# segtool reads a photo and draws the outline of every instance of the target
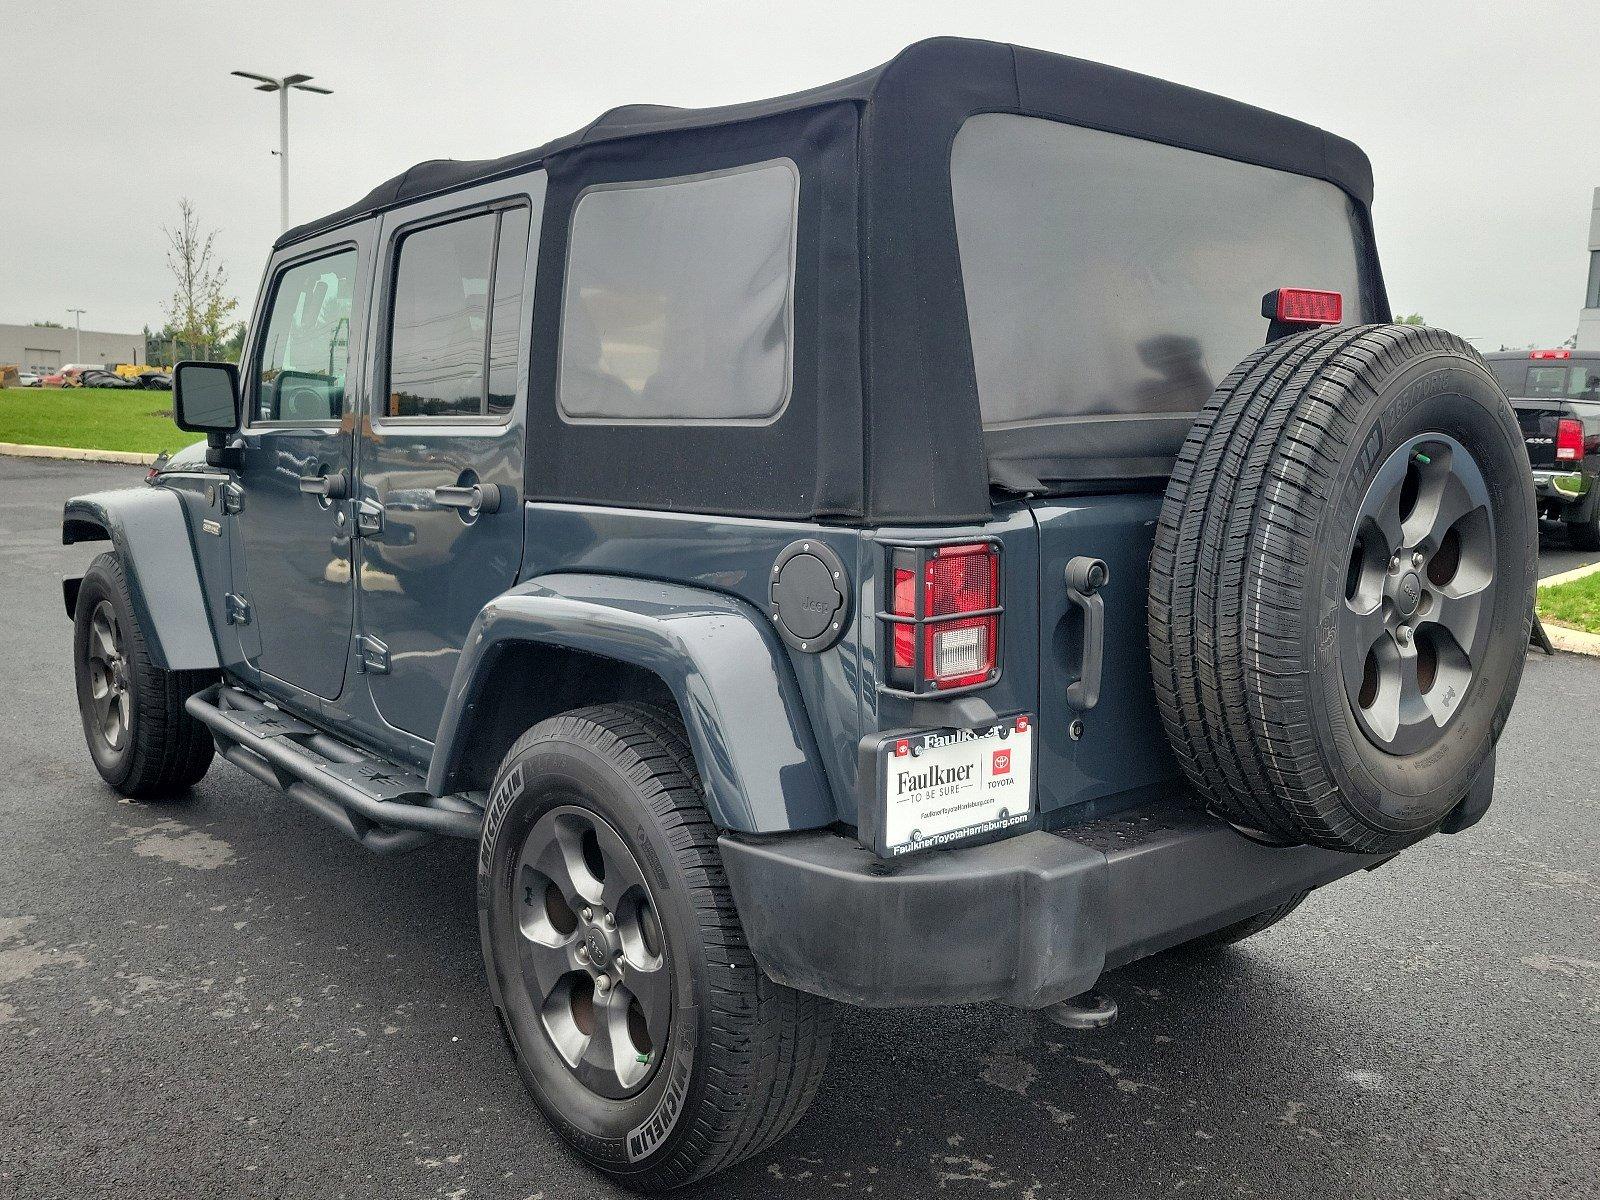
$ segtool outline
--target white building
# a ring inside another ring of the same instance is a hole
[[[1595,188],[1588,243],[1589,250],[1587,283],[1584,307],[1580,314],[1576,342],[1577,349],[1600,350],[1600,188]]]
[[[0,365],[15,365],[24,373],[43,374],[53,372],[70,363],[101,364],[109,367],[120,364],[141,364],[145,362],[145,339],[143,333],[115,333],[85,329],[81,331],[81,353],[79,330],[68,328],[0,324]]]

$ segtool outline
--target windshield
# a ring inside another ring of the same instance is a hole
[[[1265,293],[1286,285],[1340,292],[1349,325],[1369,319],[1361,268],[1363,238],[1351,199],[1327,182],[1124,136],[1008,113],[970,117],[956,137],[952,155],[952,189],[974,361],[992,477],[999,481],[1165,474],[1192,418],[1224,375],[1264,341],[1269,327],[1259,310]]]

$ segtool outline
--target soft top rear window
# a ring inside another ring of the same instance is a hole
[[[1259,315],[1262,295],[1283,285],[1341,292],[1348,325],[1372,319],[1362,268],[1364,238],[1354,204],[1338,187],[1324,181],[1135,138],[1030,117],[992,113],[969,117],[955,138],[951,168],[956,224],[978,390],[992,478],[1029,490],[1052,482],[1165,475],[1194,415],[1222,377],[1265,338],[1268,323]]]

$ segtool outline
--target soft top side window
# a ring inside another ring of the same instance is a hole
[[[353,248],[345,248],[330,255],[295,264],[282,271],[275,283],[265,332],[257,358],[254,421],[309,424],[337,423],[343,415],[357,255]]]
[[[567,423],[644,424],[672,423],[759,424],[776,421],[789,401],[799,173],[791,160],[778,159],[722,171],[670,179],[598,185],[583,193],[574,207],[569,240],[559,356],[558,409]]]

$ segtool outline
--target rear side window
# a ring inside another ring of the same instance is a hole
[[[1008,113],[970,117],[955,139],[951,169],[957,231],[980,403],[986,430],[1021,430],[1091,418],[1101,423],[1134,414],[1188,414],[1200,409],[1220,379],[1264,339],[1268,325],[1259,313],[1263,294],[1284,285],[1341,292],[1347,324],[1365,320],[1356,215],[1349,197],[1327,182],[1134,138]]]
[[[514,401],[518,362],[518,336],[530,217],[528,208],[521,207],[426,227],[404,235],[399,241],[392,297],[386,418],[455,419],[505,415]]]
[[[566,422],[747,424],[775,421],[786,405],[790,392],[798,171],[785,159],[700,176],[596,187],[582,194],[574,208],[570,232],[559,353],[558,408]]]

